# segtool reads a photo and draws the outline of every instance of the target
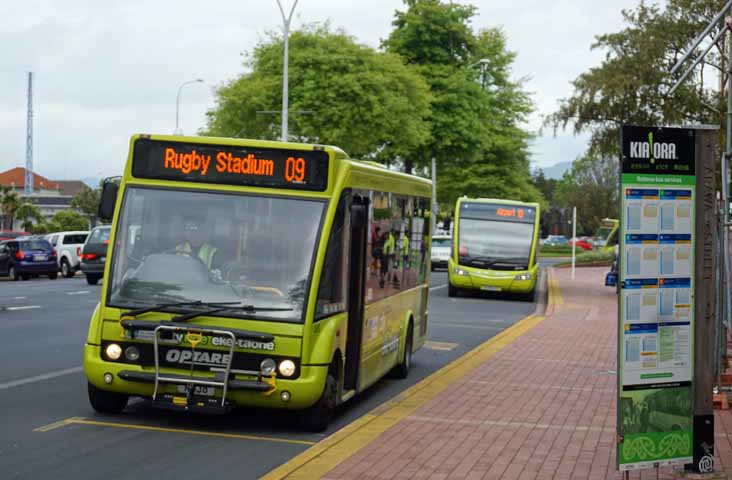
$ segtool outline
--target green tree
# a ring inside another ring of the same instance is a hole
[[[49,225],[50,232],[63,231],[87,230],[89,227],[89,222],[84,216],[73,210],[65,210],[55,213]]]
[[[13,221],[15,218],[15,213],[20,203],[20,199],[13,189],[9,187],[0,186],[0,210],[2,210],[5,221],[4,229],[13,230]]]
[[[557,206],[567,209],[577,206],[577,224],[582,226],[581,231],[586,234],[594,234],[603,218],[618,218],[617,204],[618,200],[618,166],[617,159],[609,157],[602,157],[588,154],[574,161],[570,170],[566,172],[556,187],[554,198]]]
[[[44,219],[38,207],[31,203],[26,201],[19,205],[15,213],[15,218],[21,221],[21,228],[25,231],[36,233],[34,229],[34,225],[44,223]]]
[[[623,124],[658,125],[701,123],[706,124],[724,124],[724,107],[718,91],[710,87],[710,73],[716,76],[719,72],[721,45],[715,46],[706,61],[701,63],[671,98],[665,95],[691,62],[672,76],[670,70],[694,38],[703,31],[709,21],[726,2],[722,0],[668,0],[663,8],[657,5],[648,5],[643,0],[635,10],[622,11],[626,27],[618,32],[599,35],[591,48],[606,51],[605,57],[601,64],[578,76],[573,82],[574,91],[570,97],[561,101],[558,111],[549,117],[545,124],[556,129],[572,125],[574,133],[591,132],[590,150],[593,155],[619,155],[619,127]],[[718,27],[710,31],[710,39],[719,32]]]
[[[404,161],[406,170],[428,166],[432,157],[436,159],[438,173],[437,198],[443,209],[451,209],[457,197],[463,194],[530,200],[540,200],[540,193],[530,184],[528,142],[530,135],[520,127],[533,108],[530,99],[519,83],[511,80],[510,70],[515,54],[507,50],[505,34],[499,29],[488,29],[475,33],[469,25],[476,12],[474,7],[433,0],[406,0],[406,11],[396,11],[393,23],[394,29],[383,43],[386,50],[400,55],[417,68],[429,84],[433,98],[428,119],[431,129],[429,140]]]
[[[430,129],[424,119],[428,115],[430,95],[426,83],[415,71],[405,66],[399,56],[379,52],[360,44],[342,32],[332,32],[326,24],[292,32],[289,42],[289,81],[290,135],[294,141],[337,145],[354,157],[390,162],[409,154],[426,141]],[[257,113],[264,111],[279,111],[281,103],[282,57],[283,42],[280,36],[271,35],[256,46],[245,64],[251,71],[217,89],[217,106],[208,112],[208,123],[205,134],[221,136],[280,139],[280,116]]]
[[[81,211],[83,213],[90,216],[95,216],[97,212],[98,206],[100,201],[101,191],[100,189],[87,189],[78,193],[72,198],[70,206]]]

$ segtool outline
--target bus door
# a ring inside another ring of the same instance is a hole
[[[368,199],[354,195],[350,211],[351,216],[350,257],[348,303],[348,326],[346,346],[344,383],[344,390],[356,390],[358,383],[359,371],[361,360],[361,351],[363,328],[365,279],[368,215]]]

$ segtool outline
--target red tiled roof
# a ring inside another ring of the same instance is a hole
[[[16,188],[25,188],[25,177],[26,169],[22,167],[17,167],[0,173],[0,185],[5,186],[13,186]],[[61,185],[33,172],[34,180],[34,188],[40,188],[48,190],[59,190]]]

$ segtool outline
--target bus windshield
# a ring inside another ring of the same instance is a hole
[[[134,187],[126,189],[113,249],[112,270],[108,301],[112,307],[137,308],[163,303],[198,301],[209,302],[230,302],[259,308],[262,312],[247,311],[245,315],[295,322],[302,321],[315,246],[325,202],[317,200]],[[242,314],[225,311],[220,315],[235,316]]]
[[[460,219],[459,234],[459,263],[463,265],[499,270],[503,269],[528,268],[533,236],[534,225],[530,223],[520,223],[516,222],[472,219]]]

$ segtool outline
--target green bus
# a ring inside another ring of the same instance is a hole
[[[90,404],[99,412],[120,413],[132,396],[152,399],[152,406],[178,411],[224,413],[239,405],[300,410],[304,429],[324,431],[336,407],[389,373],[401,378],[407,377],[413,353],[426,342],[430,267],[431,181],[351,159],[337,147],[222,138],[134,135],[122,180],[104,184],[98,215],[112,222],[100,302],[91,319],[83,355]]]
[[[604,218],[601,223],[595,235],[594,244],[594,248],[598,250],[613,252],[615,247],[618,243],[619,220],[617,219]]]
[[[457,200],[455,210],[455,222],[452,253],[448,262],[448,294],[452,297],[457,296],[464,290],[516,293],[521,294],[528,300],[534,300],[539,267],[537,260],[540,219],[540,208],[538,203],[526,203],[517,201],[497,199],[477,199],[462,197]]]

